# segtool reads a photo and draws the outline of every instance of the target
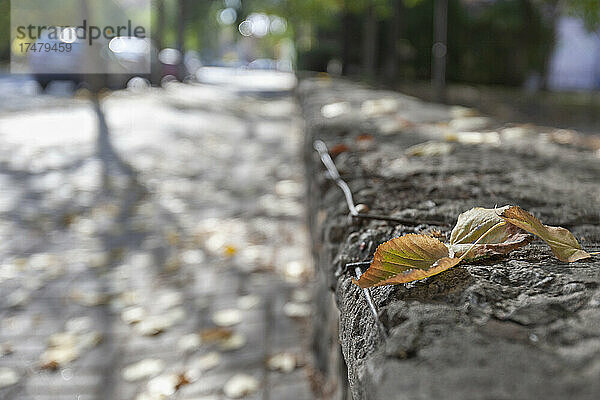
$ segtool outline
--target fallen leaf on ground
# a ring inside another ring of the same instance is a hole
[[[305,281],[310,273],[309,269],[305,262],[296,260],[287,262],[283,270],[283,274],[285,278],[288,282],[295,283],[299,283]]]
[[[369,150],[375,146],[375,139],[373,135],[369,134],[360,134],[362,135],[358,135],[355,139],[357,146],[358,150],[365,151]]]
[[[192,334],[187,334],[182,336],[179,340],[177,346],[179,351],[186,352],[191,352],[197,350],[201,346],[202,342],[201,335],[194,333],[190,333]]]
[[[182,387],[191,383],[195,380],[193,377],[187,376],[189,375],[185,373],[181,373],[177,375],[177,382],[175,386],[175,390],[177,391],[178,390]]]
[[[155,301],[156,301],[158,311],[163,311],[179,306],[183,303],[184,299],[182,294],[176,291],[166,291],[160,294],[159,294]]]
[[[230,327],[239,324],[242,320],[242,315],[241,311],[237,309],[232,308],[230,309],[226,309],[215,312],[212,319],[215,325],[222,327]]]
[[[549,245],[553,253],[560,261],[571,262],[591,257],[591,255],[583,250],[571,232],[564,228],[548,226],[543,224],[533,215],[517,206],[513,206],[503,211],[500,215],[504,220],[541,238]]]
[[[227,257],[233,257],[237,252],[237,248],[231,245],[226,245],[223,249],[223,255]]]
[[[48,349],[41,354],[40,359],[40,368],[45,369],[56,370],[61,366],[69,363],[73,361],[79,357],[79,353],[74,346],[62,346]]]
[[[233,335],[233,331],[231,329],[219,327],[214,328],[210,328],[203,330],[200,334],[202,341],[208,343],[221,341],[229,338]]]
[[[11,344],[8,342],[3,342],[5,343],[0,343],[0,357],[1,357],[12,354],[13,352],[13,350]]]
[[[176,392],[179,381],[179,376],[176,374],[164,374],[156,377],[150,380],[147,385],[147,392],[152,396],[159,398],[165,398],[172,395]]]
[[[302,303],[292,302],[288,302],[283,306],[283,311],[285,315],[291,318],[305,318],[311,315],[312,310],[310,305]]]
[[[473,145],[476,144],[483,144],[500,145],[500,135],[496,132],[458,132],[447,136],[447,140],[448,139],[452,138],[460,143]]]
[[[245,374],[238,374],[229,379],[225,384],[223,388],[224,393],[228,398],[236,399],[244,397],[254,393],[259,389],[259,383],[257,379],[249,375]]]
[[[287,352],[281,352],[270,357],[267,361],[267,365],[270,370],[283,372],[284,373],[289,373],[293,371],[297,365],[297,358],[295,354]]]
[[[195,250],[188,250],[182,253],[181,257],[183,262],[190,265],[195,265],[199,264],[203,262],[205,258],[204,252],[201,250],[193,249]]]
[[[450,154],[454,150],[454,146],[450,143],[433,141],[430,141],[422,143],[410,147],[404,152],[408,156],[438,156]]]
[[[51,335],[48,340],[48,347],[40,356],[40,368],[54,370],[77,359],[81,353],[94,347],[101,341],[102,337],[100,333],[93,331],[79,334],[68,332],[62,332]]]
[[[200,375],[200,373],[214,368],[221,363],[221,355],[217,352],[210,352],[205,354],[191,360],[188,365],[190,370],[193,371],[196,375]]]
[[[505,221],[498,215],[509,208],[509,205],[498,209],[489,209],[478,207],[469,210],[459,215],[456,225],[452,231],[450,239],[450,248],[454,253],[455,257],[461,257],[468,251],[465,261],[471,261],[485,257],[502,254],[506,254],[529,243],[531,239],[530,235],[515,225],[502,223]],[[477,245],[472,244],[481,239]]]
[[[104,295],[105,294],[95,292],[79,290],[80,289],[74,289],[70,294],[70,299],[82,305],[87,306],[95,306],[105,304],[108,300],[108,296]]]
[[[16,371],[10,368],[5,367],[1,367],[0,370],[0,389],[16,384],[19,380],[19,377]]]
[[[135,325],[135,329],[140,335],[151,336],[161,333],[171,327],[185,318],[185,310],[181,307],[177,307],[159,315],[154,315],[145,318]]]
[[[336,102],[338,103],[333,103],[322,106],[321,111],[322,116],[326,118],[334,118],[350,112],[351,111],[351,107],[350,103],[346,102]]]
[[[291,297],[294,302],[299,303],[306,303],[310,302],[312,298],[312,294],[310,291],[302,289],[297,289],[292,292]]]
[[[591,255],[583,250],[575,238],[568,230],[561,227],[546,226],[531,214],[517,206],[506,206],[499,209],[474,208],[460,215],[451,235],[450,245],[446,245],[437,239],[427,235],[408,234],[385,242],[378,247],[370,266],[357,282],[353,278],[353,282],[362,288],[385,285],[404,283],[422,279],[439,273],[453,267],[463,260],[473,260],[495,254],[505,254],[529,243],[530,237],[526,232],[534,234],[546,241],[557,258],[562,261],[571,262],[591,257]]]
[[[163,361],[158,359],[145,359],[130,365],[124,368],[122,374],[124,380],[131,382],[143,379],[150,378],[162,372],[165,366]]]
[[[219,349],[222,351],[232,351],[240,349],[246,345],[246,338],[243,334],[239,333],[235,333],[229,337],[219,342]]]
[[[92,318],[85,316],[81,317],[78,317],[70,319],[66,322],[65,327],[66,331],[70,333],[76,334],[80,334],[85,332],[90,331],[93,326],[93,322]]]
[[[409,234],[391,240],[380,245],[375,252],[374,259],[369,268],[356,283],[362,288],[408,282],[421,279],[439,273],[456,265],[460,260],[456,258],[451,258],[447,246],[437,239],[426,235]]]
[[[249,310],[255,307],[260,304],[261,300],[260,296],[254,295],[246,295],[238,298],[237,303],[239,308],[243,310]]]
[[[6,305],[9,307],[19,307],[24,306],[28,303],[30,296],[29,292],[24,289],[20,288],[9,294],[6,298]]]
[[[337,157],[337,156],[342,153],[347,152],[351,149],[348,146],[342,143],[343,144],[339,144],[333,145],[329,151],[330,156],[333,158]]]
[[[371,117],[380,115],[393,113],[397,111],[400,104],[398,100],[393,98],[383,98],[379,99],[366,100],[362,103],[361,108],[361,113],[368,117]]]
[[[146,314],[144,308],[137,306],[133,306],[135,307],[130,307],[123,310],[121,314],[121,317],[124,322],[128,324],[135,324],[143,320]]]
[[[485,128],[491,124],[491,119],[487,117],[474,116],[470,117],[462,117],[456,118],[450,121],[448,127],[456,131],[472,131]]]

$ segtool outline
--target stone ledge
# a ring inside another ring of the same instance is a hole
[[[377,91],[351,82],[323,80],[303,80],[298,90],[307,130],[306,152],[313,251],[320,274],[321,288],[317,295],[319,327],[314,334],[319,369],[343,389],[346,372],[331,355],[338,338],[347,368],[347,382],[354,399],[528,399],[596,399],[600,390],[600,261],[598,257],[570,264],[559,262],[539,240],[505,257],[493,258],[480,263],[462,265],[426,280],[398,286],[370,289],[388,336],[387,340],[379,337],[361,289],[351,283],[351,275],[341,269],[347,262],[369,260],[379,243],[401,234],[437,230],[448,236],[459,214],[474,206],[492,207],[508,204],[520,205],[550,225],[560,225],[570,229],[588,251],[600,250],[600,158],[590,150],[561,145],[552,141],[552,129],[533,126],[502,126],[467,109],[431,104],[393,92]],[[413,224],[400,225],[379,221],[349,221],[347,207],[340,189],[326,177],[325,170],[311,147],[313,139],[323,139],[331,150],[340,152],[334,160],[342,176],[351,187],[356,203],[366,204],[372,212],[412,220]],[[404,155],[408,147],[428,141],[434,143],[422,157]],[[322,115],[322,106],[338,102],[348,102],[338,108],[339,115],[328,119]],[[337,310],[327,306],[332,289]],[[434,145],[451,141],[452,152],[446,147]],[[340,318],[338,331],[329,327]],[[378,103],[364,101],[389,99]],[[439,224],[420,223],[434,220]]]

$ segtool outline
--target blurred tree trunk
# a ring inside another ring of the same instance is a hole
[[[371,0],[367,8],[367,14],[363,34],[363,73],[369,78],[373,78],[375,75],[377,48],[377,21],[375,9],[373,2]]]
[[[156,0],[157,12],[157,22],[156,33],[155,31],[156,36],[155,41],[158,52],[164,47],[165,25],[166,16],[164,0]]]
[[[100,56],[99,52],[95,51],[96,48],[92,46],[84,46],[83,68],[79,71],[83,73],[84,79],[87,84],[89,89],[92,93],[96,93],[106,86],[107,82],[107,73],[95,73],[98,66],[104,63],[104,59]],[[81,0],[80,4],[81,6],[81,10],[82,20],[87,21],[88,25],[94,16],[93,9],[93,4],[88,0]],[[104,68],[100,66],[99,70],[104,70]]]
[[[350,13],[348,9],[348,0],[344,1],[344,8],[342,14],[342,27],[341,31],[342,53],[342,72],[345,76],[348,74],[350,62],[351,54],[352,43],[351,36],[352,18]]]
[[[400,54],[398,46],[398,42],[401,32],[403,8],[403,0],[395,0],[394,3],[393,14],[388,27],[388,43],[389,51],[387,52],[388,56],[386,64],[385,75],[387,80],[391,82],[396,82],[398,78],[400,63]]]
[[[177,49],[180,53],[180,56],[178,72],[178,78],[181,82],[183,80],[185,73],[184,69],[185,33],[185,26],[186,4],[186,0],[177,0],[177,40],[176,45]]]
[[[448,0],[435,0],[434,9],[434,42],[432,48],[432,84],[436,101],[440,102],[444,102],[446,97],[445,88],[446,90],[446,69],[447,47],[447,31],[448,9]]]
[[[156,29],[154,33],[154,42],[156,49],[157,55],[164,47],[165,26],[166,16],[164,0],[156,0],[157,18]],[[156,63],[152,62],[151,71],[151,78],[152,84],[157,85],[160,83],[162,72],[162,66],[160,62]]]

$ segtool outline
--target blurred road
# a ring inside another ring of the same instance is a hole
[[[242,94],[224,86],[171,84],[165,88],[115,92],[96,100],[38,96],[34,88],[27,96],[6,89],[15,82],[3,80],[4,86],[0,117],[0,253],[0,398],[9,400],[168,399],[311,399],[306,347],[311,275],[303,204],[304,186],[301,159],[302,133],[295,102],[284,92],[269,91],[269,97],[246,91]]]

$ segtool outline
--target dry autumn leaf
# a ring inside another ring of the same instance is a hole
[[[219,327],[214,328],[209,328],[204,330],[200,332],[201,341],[204,343],[218,342],[229,339],[233,335],[233,331],[231,329]]]
[[[454,253],[455,256],[460,257],[466,254],[465,261],[471,261],[494,255],[506,254],[512,251],[528,244],[531,240],[531,236],[520,228],[514,225],[503,223],[503,219],[498,215],[511,207],[506,206],[499,209],[489,209],[478,207],[469,210],[459,215],[456,225],[452,231],[450,239],[450,248]],[[473,245],[476,241],[479,244]]]
[[[583,250],[575,238],[567,229],[543,225],[539,220],[526,211],[516,206],[506,206],[499,209],[474,208],[460,215],[456,225],[451,234],[450,244],[446,245],[432,236],[410,234],[387,241],[378,247],[369,268],[358,280],[352,281],[362,288],[411,282],[432,276],[451,268],[464,260],[470,261],[497,254],[506,254],[529,243],[531,237],[527,232],[537,235],[547,242],[558,260],[571,262],[591,257],[591,255]]]
[[[500,215],[507,222],[540,237],[549,245],[553,253],[560,261],[571,262],[591,257],[591,255],[583,250],[571,232],[564,228],[548,226],[543,224],[533,215],[517,206],[512,206],[503,211]]]
[[[375,252],[374,259],[369,268],[355,283],[362,288],[385,285],[403,283],[426,278],[453,267],[460,262],[460,259],[450,257],[449,248],[437,239],[426,235],[409,234],[391,240],[380,245]]]

